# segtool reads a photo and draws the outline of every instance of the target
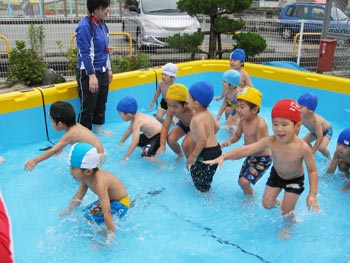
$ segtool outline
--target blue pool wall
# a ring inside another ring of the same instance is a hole
[[[0,95],[0,134],[2,139],[0,145],[0,152],[9,147],[19,147],[24,143],[35,143],[47,140],[56,141],[64,133],[55,131],[52,127],[49,115],[49,110],[52,103],[58,100],[64,100],[72,103],[77,114],[79,110],[79,101],[76,82],[72,81],[50,87],[39,87],[22,92],[18,91]],[[349,104],[350,84],[350,79],[347,79],[268,66],[246,63],[245,68],[251,76],[254,86],[263,92],[262,107],[272,107],[278,99],[289,98],[296,99],[303,93],[307,91],[312,92],[319,96],[319,105],[316,111],[327,119],[340,121],[344,127],[350,127],[350,108]],[[151,68],[151,69],[115,74],[113,81],[110,86],[110,91],[107,104],[106,123],[121,121],[116,109],[116,105],[121,98],[128,95],[137,98],[140,111],[149,112],[147,108],[151,101],[156,89],[156,83],[161,80],[161,68]],[[204,60],[176,64],[180,70],[175,81],[184,84],[188,87],[198,81],[209,81],[214,85],[216,97],[222,92],[222,73],[229,68],[229,60]]]

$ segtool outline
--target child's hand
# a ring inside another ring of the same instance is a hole
[[[153,108],[154,104],[154,102],[152,102],[148,107],[149,110]]]
[[[230,141],[226,141],[221,144],[221,149],[225,147],[227,147],[231,145],[231,142]]]
[[[316,194],[312,194],[310,193],[307,198],[306,203],[307,201],[307,206],[310,211],[311,207],[314,212],[318,212],[319,210],[320,209],[317,201]]]
[[[160,146],[156,152],[156,155],[159,155],[166,152],[166,147],[164,146]]]
[[[64,210],[58,213],[60,214],[57,215],[62,216],[63,216],[69,213],[70,211],[67,209]]]
[[[38,163],[34,160],[28,160],[30,161],[26,161],[28,162],[26,163],[24,168],[26,169],[24,170],[31,171],[32,171],[36,165]]]
[[[224,158],[222,155],[217,158],[213,160],[209,160],[203,161],[203,163],[211,165],[218,164],[219,164],[219,168],[222,169],[223,164],[224,160]]]
[[[119,142],[119,146],[123,146],[125,144],[123,142]]]

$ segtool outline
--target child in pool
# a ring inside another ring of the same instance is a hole
[[[266,121],[261,117],[258,114],[260,110],[262,95],[260,91],[251,87],[246,87],[237,97],[237,106],[236,110],[240,120],[238,127],[233,136],[226,142],[222,143],[222,147],[226,147],[236,142],[241,138],[242,134],[244,135],[244,144],[247,145],[254,143],[260,139],[268,136],[268,129]],[[272,163],[270,150],[266,148],[261,151],[246,157],[241,169],[238,182],[245,195],[253,195],[252,183],[254,185],[261,178]]]
[[[155,93],[151,103],[148,108],[151,109],[154,105],[154,104],[160,95],[161,94],[162,94],[162,98],[160,103],[160,107],[157,110],[156,116],[157,120],[161,122],[161,124],[164,120],[163,118],[166,112],[168,107],[167,108],[166,94],[168,89],[174,82],[178,70],[176,65],[172,63],[168,63],[163,66],[162,71],[162,81],[158,82],[157,89]]]
[[[332,160],[331,159],[330,153],[327,147],[332,137],[333,132],[331,124],[325,119],[321,116],[315,113],[315,110],[317,106],[318,100],[317,96],[311,93],[306,93],[299,97],[298,102],[301,107],[301,121],[304,126],[309,130],[309,133],[305,135],[304,140],[309,144],[316,140],[315,144],[311,147],[314,154],[318,149],[328,160]]]
[[[227,127],[234,127],[232,128],[236,129],[239,122],[239,118],[237,114],[236,115],[237,100],[237,96],[239,92],[238,88],[237,87],[240,82],[240,77],[241,79],[239,72],[236,70],[232,70],[232,69],[224,72],[222,79],[222,84],[224,88],[226,91],[225,93],[223,102],[220,108],[217,116],[217,120],[220,121],[222,115],[225,111],[226,123]]]
[[[162,124],[158,120],[151,116],[137,111],[138,105],[135,97],[127,96],[120,100],[117,106],[117,109],[121,117],[125,121],[131,121],[129,126],[120,140],[119,144],[121,147],[132,133],[132,140],[129,146],[127,151],[124,156],[123,160],[128,161],[130,156],[134,150],[138,146],[143,147],[142,156],[148,158],[152,160],[157,161],[158,160],[154,157],[160,145],[160,135]]]
[[[196,188],[201,192],[206,192],[210,190],[212,180],[217,168],[217,165],[210,166],[210,165],[204,163],[203,161],[215,158],[221,155],[221,149],[216,137],[216,133],[219,129],[219,124],[211,112],[207,108],[212,100],[214,93],[214,89],[212,83],[201,81],[192,85],[189,90],[189,108],[195,112],[190,123],[190,128],[195,145],[195,147],[187,159],[186,167],[190,166],[190,170],[193,182]]]
[[[238,91],[246,86],[250,86],[253,87],[253,84],[248,73],[244,68],[244,63],[246,56],[245,51],[242,49],[234,49],[230,55],[230,65],[231,69],[236,70],[240,73],[240,78],[241,76],[240,82],[238,85]],[[226,92],[225,87],[220,96],[215,98],[216,102],[217,101],[221,100]]]
[[[30,171],[34,169],[37,164],[62,151],[65,146],[69,144],[73,144],[79,142],[85,142],[90,144],[96,148],[99,155],[100,160],[99,165],[100,166],[105,162],[106,158],[106,153],[101,142],[93,132],[84,126],[76,122],[76,117],[75,112],[73,106],[69,103],[62,101],[57,101],[52,104],[50,108],[50,113],[51,123],[55,130],[60,131],[64,130],[66,132],[54,146],[46,151],[42,154],[26,162],[25,166],[25,170]]]
[[[350,128],[345,128],[339,135],[337,142],[336,150],[334,153],[333,157],[327,170],[327,174],[333,174],[337,168],[343,173],[347,180],[346,184],[345,185],[342,189],[343,191],[347,191],[350,187],[350,182],[348,178],[350,173],[349,174],[350,164]]]
[[[97,149],[86,143],[77,143],[71,146],[68,158],[68,161],[70,165],[70,172],[74,179],[80,182],[79,188],[66,209],[59,213],[59,217],[67,214],[79,206],[88,189],[89,189],[98,196],[98,200],[89,205],[86,210],[85,218],[90,221],[98,224],[105,223],[108,231],[107,236],[107,240],[115,239],[116,230],[113,221],[112,215],[117,215],[120,219],[126,214],[130,206],[130,199],[128,196],[127,191],[124,185],[116,176],[109,172],[98,168],[99,162]]]
[[[165,119],[162,126],[160,136],[160,146],[157,151],[157,155],[166,152],[166,141],[170,147],[178,156],[176,159],[177,161],[181,159],[184,154],[187,159],[194,147],[194,144],[190,130],[190,123],[194,113],[188,106],[188,98],[189,94],[187,89],[184,85],[175,83],[171,85],[168,90],[166,96],[168,107]],[[175,115],[178,120],[174,126],[169,133],[169,129]],[[184,136],[181,147],[177,141]]]
[[[288,99],[284,99],[277,102],[272,109],[272,124],[274,135],[262,138],[254,143],[237,148],[230,151],[213,160],[204,162],[208,164],[219,164],[221,168],[224,161],[230,159],[234,160],[253,155],[262,151],[267,148],[271,150],[272,154],[273,168],[272,166],[270,176],[267,181],[262,203],[266,209],[270,209],[274,207],[278,204],[277,198],[283,188],[285,192],[281,204],[281,211],[282,215],[289,215],[293,219],[293,212],[300,195],[304,190],[304,169],[303,162],[305,162],[308,174],[310,187],[306,202],[307,206],[315,211],[319,211],[319,206],[317,201],[318,175],[314,158],[312,151],[308,144],[297,135],[300,127],[300,107],[296,101]]]

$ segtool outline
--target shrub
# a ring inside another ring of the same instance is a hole
[[[117,56],[111,60],[112,68],[113,73],[117,73],[131,71],[135,70],[148,68],[152,66],[150,60],[150,56],[146,54],[137,54],[139,55],[131,56]]]
[[[236,48],[241,48],[245,50],[247,57],[251,57],[256,55],[262,52],[266,49],[267,46],[266,41],[263,37],[256,33],[250,32],[246,33],[242,33],[234,35],[232,38],[237,40]]]
[[[41,85],[43,81],[43,75],[44,71],[48,68],[44,60],[40,58],[35,50],[31,49],[26,49],[25,42],[23,41],[16,41],[16,48],[12,49],[9,54],[9,71],[6,81],[10,83],[20,82],[28,86],[34,86]]]

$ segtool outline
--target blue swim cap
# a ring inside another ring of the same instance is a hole
[[[245,60],[245,57],[246,55],[244,50],[242,49],[234,49],[230,56],[231,61],[232,60],[238,60],[242,62],[246,61]]]
[[[337,143],[342,144],[348,147],[350,147],[350,128],[347,128],[345,129],[340,133],[338,138]]]
[[[138,106],[137,102],[135,98],[130,96],[127,96],[120,100],[117,106],[117,111],[127,114],[135,114],[137,111]]]
[[[190,87],[189,91],[190,95],[204,107],[208,107],[214,96],[214,88],[212,84],[208,82],[202,81],[200,81],[195,83]]]
[[[299,105],[306,107],[313,111],[315,111],[316,108],[318,103],[318,99],[317,96],[311,93],[308,92],[299,97],[298,102]]]
[[[80,142],[81,143],[76,143],[72,145],[68,156],[68,162],[70,166],[77,168],[86,168],[86,169],[99,167],[98,166],[99,162],[99,159],[96,148],[95,148],[89,144]]]
[[[233,86],[237,87],[240,82],[241,78],[240,73],[236,70],[230,69],[232,70],[229,70],[225,71],[223,75],[222,80]]]

